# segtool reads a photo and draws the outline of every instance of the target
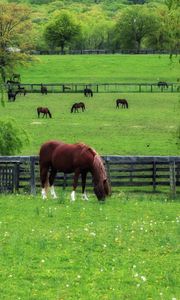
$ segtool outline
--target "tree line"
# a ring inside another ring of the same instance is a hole
[[[148,4],[126,5],[110,18],[108,14],[102,10],[102,6],[92,6],[89,10],[73,12],[63,8],[59,9],[55,8],[52,12],[46,11],[46,15],[42,14],[40,19],[40,11],[33,10],[32,6],[16,3],[15,2],[9,3],[6,2],[0,3],[0,70],[2,82],[17,64],[21,64],[32,59],[28,53],[32,50],[58,50],[63,52],[65,50],[104,49],[113,50],[133,49],[137,53],[144,48],[150,48],[153,50],[167,50],[171,54],[178,50],[180,38],[180,5],[178,0],[165,0],[163,4]]]

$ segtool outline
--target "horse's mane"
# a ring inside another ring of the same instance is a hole
[[[93,165],[94,175],[94,190],[96,195],[102,195],[99,197],[104,198],[111,194],[111,189],[106,171],[105,167],[101,158],[97,153],[94,157]]]
[[[100,156],[96,153],[96,156],[95,154],[93,164],[94,170],[98,170],[98,173],[100,173],[100,177],[101,176],[103,180],[107,179],[107,176],[105,168],[102,160]]]
[[[90,152],[93,156],[97,155],[97,153],[94,149],[87,145],[82,142],[78,142],[73,145],[75,145],[79,146],[81,149],[81,155],[85,152]]]

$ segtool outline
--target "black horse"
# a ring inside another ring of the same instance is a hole
[[[168,88],[168,86],[167,82],[159,81],[157,84],[158,87],[163,89],[164,88]]]
[[[126,99],[117,99],[116,102],[116,108],[120,108],[119,107],[120,104],[122,108],[128,108],[128,103]]]
[[[89,88],[85,88],[84,91],[84,96],[89,97],[93,97],[93,91]]]
[[[41,85],[41,93],[47,95],[48,92],[47,87],[42,84]]]
[[[83,109],[82,110],[83,113],[85,109],[85,104],[82,102],[79,103],[76,103],[72,105],[71,109],[71,113],[74,112],[78,112],[79,108]]]
[[[14,91],[11,89],[9,89],[8,92],[8,101],[12,101],[10,100],[15,101],[16,100],[16,96],[18,93],[18,91]]]

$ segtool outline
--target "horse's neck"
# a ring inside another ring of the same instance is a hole
[[[106,178],[106,172],[102,161],[99,155],[97,153],[94,157],[93,166],[93,168],[92,172],[94,180],[98,182],[101,180],[107,179]]]

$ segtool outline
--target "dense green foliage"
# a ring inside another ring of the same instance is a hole
[[[33,28],[31,34],[34,44],[33,49],[54,49],[54,45],[59,50],[59,45],[50,43],[44,37],[44,33],[52,22],[60,12],[68,12],[72,18],[76,20],[81,29],[81,33],[77,39],[69,39],[70,43],[66,44],[66,50],[71,49],[133,49],[137,51],[143,48],[150,48],[158,50],[166,50],[171,53],[178,50],[178,41],[180,34],[179,26],[180,12],[179,2],[177,0],[157,1],[125,1],[115,0],[111,1],[107,0],[93,0],[79,1],[65,0],[53,1],[41,0],[37,1],[31,0],[24,1],[19,0],[13,2],[20,3],[28,3],[32,10],[31,17]],[[133,22],[129,22],[127,16],[128,12],[136,23],[136,27]],[[149,22],[150,18],[151,29],[149,31]],[[134,40],[133,44],[129,36]],[[123,22],[123,29],[120,28]],[[138,11],[138,15],[134,13]]]
[[[152,299],[178,299],[180,283],[178,273],[179,247],[178,242],[179,220],[179,203],[167,201],[167,196],[161,195],[138,195],[119,193],[114,194],[104,205],[99,204],[94,196],[90,195],[90,201],[84,202],[78,197],[76,203],[69,203],[69,192],[58,191],[59,198],[56,202],[51,200],[44,202],[38,197],[22,196],[18,195],[10,196],[0,196],[0,236],[1,240],[0,257],[0,285],[1,299],[8,299],[15,300],[19,299],[46,300],[58,299],[79,300],[99,299],[110,300],[129,299],[133,300]]]
[[[18,126],[15,120],[2,120],[2,117],[0,121],[0,126],[1,130],[0,131],[0,155],[13,155],[18,154],[22,151],[21,150],[25,144],[27,145],[29,141],[26,131]]]

